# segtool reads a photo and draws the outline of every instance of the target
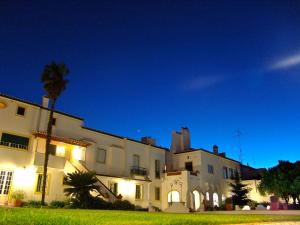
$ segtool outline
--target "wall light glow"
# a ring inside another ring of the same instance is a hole
[[[118,182],[119,186],[118,189],[119,189],[118,191],[121,195],[125,197],[126,196],[131,197],[135,196],[135,185],[136,185],[135,181],[132,181],[122,180]]]
[[[28,167],[22,168],[17,168],[14,172],[14,188],[23,189],[32,189],[33,184],[34,186],[36,175],[36,168],[35,168],[32,166]]]
[[[74,159],[79,160],[84,160],[84,151],[82,147],[75,146],[73,149],[73,150],[72,154]]]
[[[65,147],[63,146],[57,146],[56,149],[56,155],[59,156],[64,157],[65,155]]]

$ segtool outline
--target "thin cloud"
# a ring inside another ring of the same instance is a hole
[[[298,54],[284,58],[276,62],[272,65],[271,65],[270,69],[272,70],[283,69],[293,67],[299,65],[300,65],[300,53]]]
[[[183,89],[186,91],[196,91],[200,90],[205,89],[218,84],[222,82],[226,78],[219,76],[198,76],[186,81],[184,84]]]

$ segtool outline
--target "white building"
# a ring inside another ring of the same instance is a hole
[[[98,182],[101,188],[101,194],[107,199],[113,201],[118,196],[144,208],[158,207],[163,210],[168,210],[169,206],[178,204],[196,210],[202,210],[204,203],[219,206],[222,200],[229,195],[228,182],[234,170],[240,171],[240,163],[234,160],[225,157],[225,153],[219,153],[216,145],[213,152],[201,149],[191,149],[190,144],[190,135],[187,128],[183,128],[181,132],[172,132],[172,145],[170,150],[155,145],[155,140],[148,137],[138,141],[85,127],[83,119],[57,111],[54,114],[53,127],[53,134],[51,144],[51,153],[48,166],[48,176],[46,192],[46,201],[59,200],[65,200],[63,180],[65,174],[76,170],[93,171],[97,174]],[[42,99],[44,104],[40,105],[5,95],[0,94],[0,204],[6,204],[11,194],[15,191],[20,190],[24,191],[27,200],[41,200],[41,187],[44,158],[46,132],[49,113],[47,97]]]

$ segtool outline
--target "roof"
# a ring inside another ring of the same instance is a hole
[[[150,144],[146,144],[140,141],[133,139],[124,137],[106,132],[98,130],[91,128],[85,127],[81,127],[84,129],[99,133],[122,139],[126,139],[140,144],[148,145]],[[51,109],[42,106],[42,105],[37,104],[29,101],[14,97],[4,94],[0,93],[0,96],[6,98],[21,102],[47,110],[51,111],[49,110]],[[80,120],[84,120],[82,118],[65,113],[59,111],[55,111],[53,112],[57,113],[70,117]],[[149,145],[151,146],[161,149],[165,150],[169,150],[166,148],[154,145]]]
[[[68,144],[75,145],[79,146],[86,147],[90,145],[91,145],[91,144],[85,141],[73,139],[65,137],[57,136],[52,135],[51,138],[51,140],[61,142],[67,143]],[[37,131],[33,133],[34,136],[42,138],[47,138],[47,133],[45,132]]]
[[[173,153],[176,154],[189,153],[191,152],[202,151],[213,155],[216,156],[229,160],[236,162],[240,164],[240,162],[236,160],[229,158],[219,154],[219,155],[214,154],[214,153],[202,148],[197,148],[199,149],[191,149],[184,152]]]
[[[161,150],[166,150],[168,151],[169,149],[162,147],[154,145],[147,144],[137,140],[125,137],[118,135],[113,134],[103,131],[101,131],[96,129],[85,127],[81,127],[84,129],[95,132],[110,136],[117,138],[123,139],[127,139],[127,140],[135,142],[141,144],[155,147],[156,148],[163,149]]]
[[[29,101],[14,97],[4,94],[0,93],[0,96],[6,98],[17,101],[27,104],[38,107],[42,109],[44,109],[50,111],[50,109],[42,106],[42,105],[37,104]],[[59,114],[74,118],[79,120],[83,120],[82,118],[68,114],[63,112],[57,111],[55,110],[54,112]]]

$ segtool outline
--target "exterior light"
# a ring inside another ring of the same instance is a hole
[[[73,153],[72,154],[74,159],[79,160],[84,160],[83,148],[81,147],[75,146],[73,150]]]
[[[119,183],[119,192],[122,196],[127,197],[125,196],[130,197],[135,196],[135,181],[123,180],[122,179]]]
[[[56,155],[59,156],[64,157],[65,155],[65,147],[63,146],[57,146],[56,151]]]

